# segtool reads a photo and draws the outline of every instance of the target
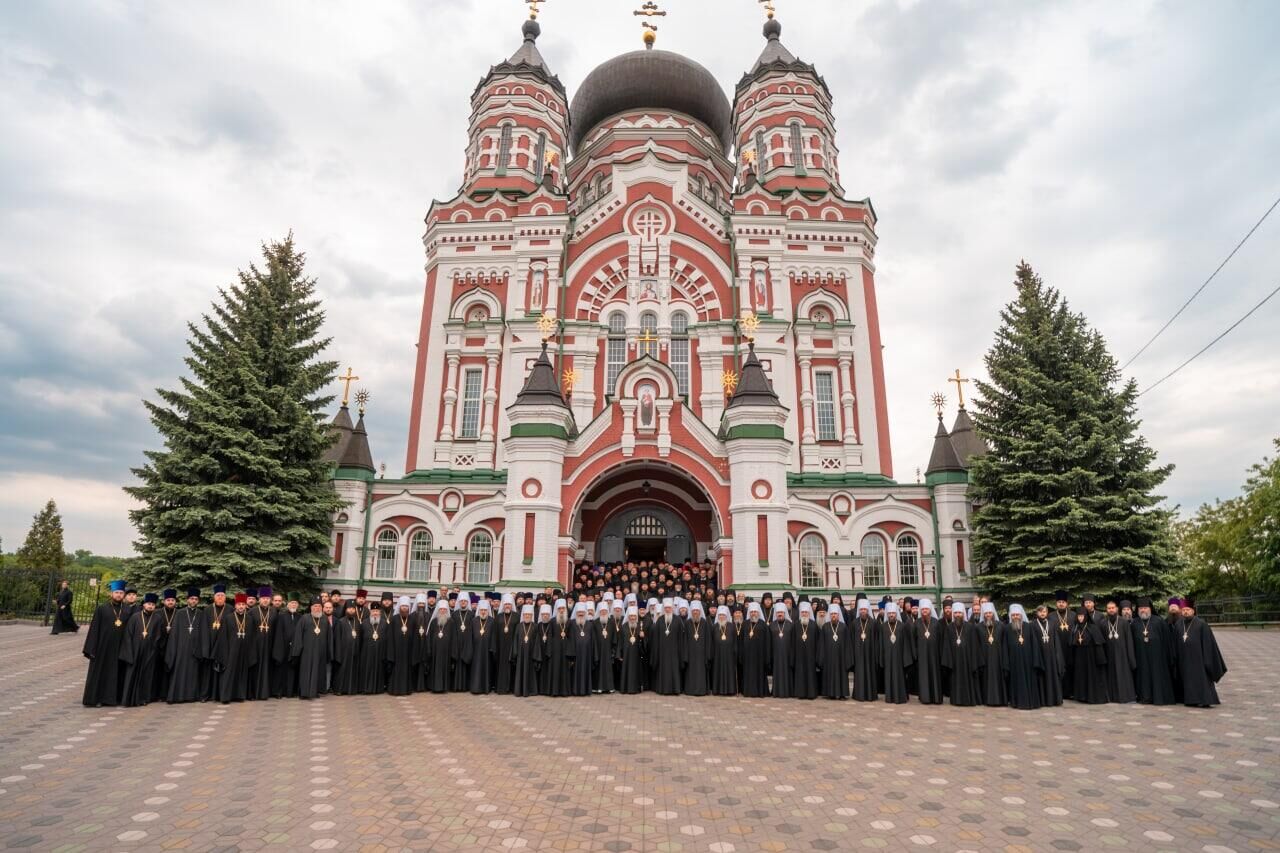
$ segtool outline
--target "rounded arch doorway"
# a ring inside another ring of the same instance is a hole
[[[696,544],[686,523],[676,513],[654,504],[648,505],[641,504],[633,508],[616,512],[604,525],[596,547],[596,559],[605,563],[628,562],[659,562],[682,563],[695,557],[693,550]]]

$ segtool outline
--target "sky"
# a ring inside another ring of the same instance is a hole
[[[0,533],[5,551],[18,547],[35,512],[51,497],[63,512],[67,547],[124,556],[135,539],[122,486],[158,439],[141,402],[182,375],[187,332],[238,270],[257,260],[260,243],[294,232],[326,306],[332,357],[355,370],[372,395],[368,417],[374,455],[394,477],[403,470],[424,261],[422,220],[432,200],[453,197],[460,183],[470,93],[483,74],[518,47],[524,12],[520,0],[219,0],[45,0],[0,6]],[[934,424],[929,394],[943,390],[954,415],[953,370],[979,377],[1019,260],[1026,259],[1105,335],[1122,363],[1165,322],[1280,195],[1280,4],[1269,2],[1108,2],[775,0],[787,48],[817,67],[833,92],[842,180],[850,198],[871,197],[878,215],[877,281],[896,476],[909,483],[927,462]],[[1140,400],[1142,431],[1174,472],[1162,491],[1182,512],[1233,493],[1280,432],[1279,297],[1194,363]],[[1280,283],[1280,215],[1277,211],[1178,321],[1126,371],[1144,388],[1194,353]],[[763,47],[761,10],[750,0],[667,0],[657,43],[706,65],[729,92]],[[597,63],[641,45],[633,4],[610,0],[547,0],[539,49],[571,93]]]

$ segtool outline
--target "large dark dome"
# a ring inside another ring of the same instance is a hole
[[[615,57],[595,68],[577,89],[570,108],[572,127],[570,143],[575,154],[585,136],[602,121],[625,111],[648,108],[666,109],[691,116],[708,127],[721,144],[722,153],[727,153],[731,144],[731,108],[727,98],[714,76],[701,65],[677,53],[658,50],[640,50]]]

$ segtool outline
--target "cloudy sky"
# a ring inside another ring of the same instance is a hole
[[[523,12],[519,0],[219,0],[34,0],[0,7],[0,533],[6,551],[17,547],[36,509],[52,496],[64,511],[68,546],[124,555],[134,537],[121,487],[155,438],[140,402],[181,372],[187,328],[238,268],[254,260],[259,241],[294,232],[320,282],[336,359],[355,368],[375,397],[369,415],[375,457],[397,475],[403,467],[423,260],[422,219],[431,199],[451,197],[459,184],[470,92],[488,67],[517,48]],[[776,0],[788,48],[817,66],[834,92],[843,181],[851,197],[871,196],[879,215],[878,280],[897,475],[909,481],[926,461],[933,427],[929,397],[955,368],[978,374],[1018,259],[1026,258],[1107,336],[1122,362],[1172,314],[1280,194],[1280,4],[1269,2],[896,2],[889,0]],[[1184,509],[1232,493],[1280,431],[1280,297],[1193,365],[1140,401],[1145,432],[1164,460],[1178,466],[1165,492]],[[1280,282],[1279,210],[1177,323],[1129,370],[1145,387],[1192,354]],[[762,48],[760,11],[751,0],[669,0],[658,46],[685,53],[710,68],[728,91]],[[631,3],[617,0],[548,0],[539,47],[571,92],[596,63],[640,45]]]

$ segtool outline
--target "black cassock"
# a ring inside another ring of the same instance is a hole
[[[517,648],[519,619],[515,613],[499,613],[496,618],[496,626],[495,691],[500,694],[509,694],[513,692],[514,666],[516,656],[520,652]]]
[[[298,612],[291,612],[286,609],[278,614],[272,646],[272,696],[276,698],[287,697],[296,697],[298,693],[298,662],[291,652],[293,642],[297,633],[297,626],[306,614]]]
[[[470,632],[472,645],[470,657],[470,690],[472,694],[483,695],[492,691],[494,685],[497,644],[497,622],[492,618],[482,618],[478,617],[473,620]]]
[[[862,701],[875,701],[878,697],[878,673],[882,662],[878,644],[879,638],[879,624],[875,619],[856,618],[847,626],[851,639],[854,680],[853,698]]]
[[[795,693],[793,663],[795,631],[792,623],[784,620],[781,622],[775,621],[769,625],[770,651],[770,671],[772,676],[771,695],[778,698],[793,698]]]
[[[426,690],[427,675],[426,666],[426,633],[433,614],[424,607],[415,608],[411,613],[409,623],[413,665],[411,677],[414,691],[419,692]]]
[[[980,651],[978,656],[980,696],[982,704],[993,707],[1008,706],[1007,679],[1008,663],[1006,657],[1005,632],[1008,626],[995,619],[989,623],[984,619],[978,626],[979,645]]]
[[[1174,644],[1177,651],[1178,668],[1183,694],[1183,701],[1187,706],[1205,707],[1220,704],[1215,685],[1228,671],[1211,628],[1196,616],[1190,619],[1184,619],[1174,627]]]
[[[177,610],[172,627],[165,642],[164,663],[169,675],[168,689],[165,698],[172,704],[196,701],[202,697],[202,669],[206,666],[210,653],[210,640],[207,613],[201,608],[182,607]]]
[[[575,620],[569,626],[566,648],[571,667],[570,694],[576,696],[591,696],[593,674],[599,658],[599,636],[593,622],[589,621],[579,624]]]
[[[368,695],[383,694],[386,690],[388,662],[387,651],[390,644],[387,621],[380,619],[376,622],[366,616],[359,624],[359,656],[357,660],[358,682],[357,692]]]
[[[397,612],[390,618],[388,626],[388,635],[385,648],[386,659],[388,663],[387,684],[387,692],[392,695],[410,695],[414,688],[414,665],[418,657],[415,653],[416,635],[411,628],[412,615],[403,615]]]
[[[234,701],[243,701],[249,697],[249,670],[253,663],[254,642],[248,627],[249,613],[239,614],[233,610],[222,624],[213,644],[213,667],[216,674],[217,694],[215,698],[224,704]]]
[[[1034,709],[1040,707],[1040,694],[1044,666],[1043,651],[1038,631],[1025,621],[1017,628],[1011,623],[1005,627],[1004,636],[1005,649],[1004,656],[1007,667],[1007,696],[1009,706],[1018,709]]]
[[[473,611],[469,610],[463,611],[456,611],[450,620],[454,625],[458,635],[457,646],[457,653],[455,658],[451,688],[452,692],[464,692],[470,689],[470,666],[473,649],[472,645],[474,617]]]
[[[883,691],[886,703],[907,703],[909,696],[907,671],[915,662],[910,625],[904,622],[891,623],[887,620],[881,627],[880,643],[883,678]]]
[[[540,686],[544,695],[560,697],[571,695],[571,671],[569,650],[572,640],[569,635],[571,624],[567,621],[563,624],[554,618],[549,624],[544,645],[542,667],[545,678],[540,680]]]
[[[745,697],[762,697],[768,695],[767,675],[771,648],[768,624],[762,620],[753,621],[749,619],[744,624],[740,632],[740,641],[739,656],[741,664],[741,691]]]
[[[290,655],[296,662],[298,696],[303,699],[313,699],[325,691],[329,665],[333,654],[333,639],[328,621],[324,616],[316,617],[306,614],[297,623],[290,649]]]
[[[911,627],[915,665],[915,693],[922,704],[941,704],[944,698],[942,673],[941,654],[946,627],[937,619],[932,617],[926,619],[922,617],[915,620]]]
[[[1130,627],[1132,632],[1136,663],[1135,676],[1135,685],[1138,701],[1145,704],[1166,705],[1176,704],[1172,672],[1176,662],[1176,652],[1173,633],[1168,623],[1161,619],[1153,617],[1146,620],[1140,618],[1131,620]]]
[[[849,668],[856,666],[854,644],[851,638],[851,627],[838,619],[829,619],[818,631],[816,662],[820,672],[820,685],[821,695],[827,698],[842,700],[849,698]],[[867,629],[869,633],[875,630],[874,624],[868,624]]]
[[[55,635],[68,632],[73,633],[78,631],[79,627],[75,620],[72,608],[73,592],[68,588],[60,589],[55,599],[56,608],[53,620],[51,634]]]
[[[1074,611],[1068,609],[1060,611],[1056,609],[1049,614],[1048,621],[1051,627],[1063,661],[1063,670],[1060,689],[1063,698],[1071,698],[1074,678],[1072,669],[1073,661],[1071,650],[1072,630],[1075,623]]]
[[[131,616],[126,625],[124,637],[121,644],[120,659],[126,664],[121,704],[128,707],[144,706],[157,697],[153,693],[161,636],[163,632],[163,617],[156,610],[149,614],[139,610]]]
[[[1056,624],[1056,619],[1050,617],[1042,621],[1037,618],[1032,624],[1033,634],[1041,650],[1042,668],[1039,674],[1039,702],[1041,707],[1060,706],[1063,702],[1063,679],[1066,672],[1065,652],[1069,636],[1060,631]]]
[[[685,662],[685,668],[683,680],[683,691],[684,695],[705,696],[709,692],[709,670],[711,650],[711,624],[705,619],[699,618],[696,623],[690,618],[685,627],[683,658]]]
[[[942,668],[948,675],[949,698],[952,706],[971,706],[979,704],[982,695],[978,683],[979,660],[983,652],[979,647],[981,643],[977,625],[971,621],[960,619],[953,619],[944,632],[941,653]]]
[[[1134,671],[1136,664],[1133,633],[1126,619],[1118,616],[1113,620],[1108,616],[1104,616],[1099,625],[1103,633],[1107,648],[1107,677],[1106,681],[1108,701],[1115,703],[1127,703],[1136,701],[1137,697],[1134,682]]]
[[[673,614],[668,622],[664,613],[654,623],[648,636],[650,660],[654,678],[651,688],[660,695],[678,695],[681,691],[681,678],[682,650],[684,643],[684,621]]]
[[[250,667],[249,678],[249,699],[269,699],[272,694],[272,655],[275,625],[279,617],[278,611],[271,607],[255,606],[249,610],[249,629],[252,635],[254,664]]]
[[[599,646],[599,652],[592,678],[593,688],[596,692],[611,693],[615,691],[613,663],[614,663],[617,639],[617,626],[610,617],[603,620],[589,621],[596,636]]]
[[[97,607],[91,621],[83,647],[83,655],[90,660],[88,668],[82,702],[87,706],[105,705],[114,706],[119,704],[123,688],[125,663],[120,659],[120,651],[125,633],[125,624],[130,615],[127,605],[108,602]]]
[[[360,693],[360,672],[361,624],[355,616],[348,618],[344,616],[335,624],[334,651],[334,669],[331,686],[332,691],[337,694],[354,695]]]
[[[624,624],[619,635],[616,653],[619,664],[619,679],[617,688],[620,693],[629,694],[637,694],[643,691],[646,664],[644,654],[645,643],[641,636],[643,627],[638,623],[634,625]]]
[[[165,662],[168,639],[174,628],[177,611],[176,607],[171,609],[166,607],[162,607],[155,610],[159,620],[156,660],[154,671],[152,697],[153,701],[160,701],[167,697],[170,683],[169,672]]]
[[[797,619],[794,625],[792,648],[792,670],[795,698],[806,699],[815,699],[819,694],[817,656],[820,637],[820,630],[816,622],[811,619],[806,623]]]
[[[738,694],[738,662],[740,643],[737,627],[731,622],[721,626],[718,621],[711,628],[711,693],[720,696],[731,696]]]
[[[535,624],[521,621],[512,626],[509,656],[510,682],[510,692],[517,696],[532,696],[538,693],[537,667],[538,663],[539,631]]]
[[[453,670],[459,654],[459,634],[455,620],[451,617],[444,620],[435,617],[427,626],[424,666],[427,678],[427,689],[434,693],[448,693],[453,683]]]
[[[1072,676],[1072,698],[1079,702],[1090,704],[1103,704],[1107,702],[1107,646],[1100,627],[1096,622],[1087,619],[1082,623],[1073,624],[1070,636],[1070,653]]]

